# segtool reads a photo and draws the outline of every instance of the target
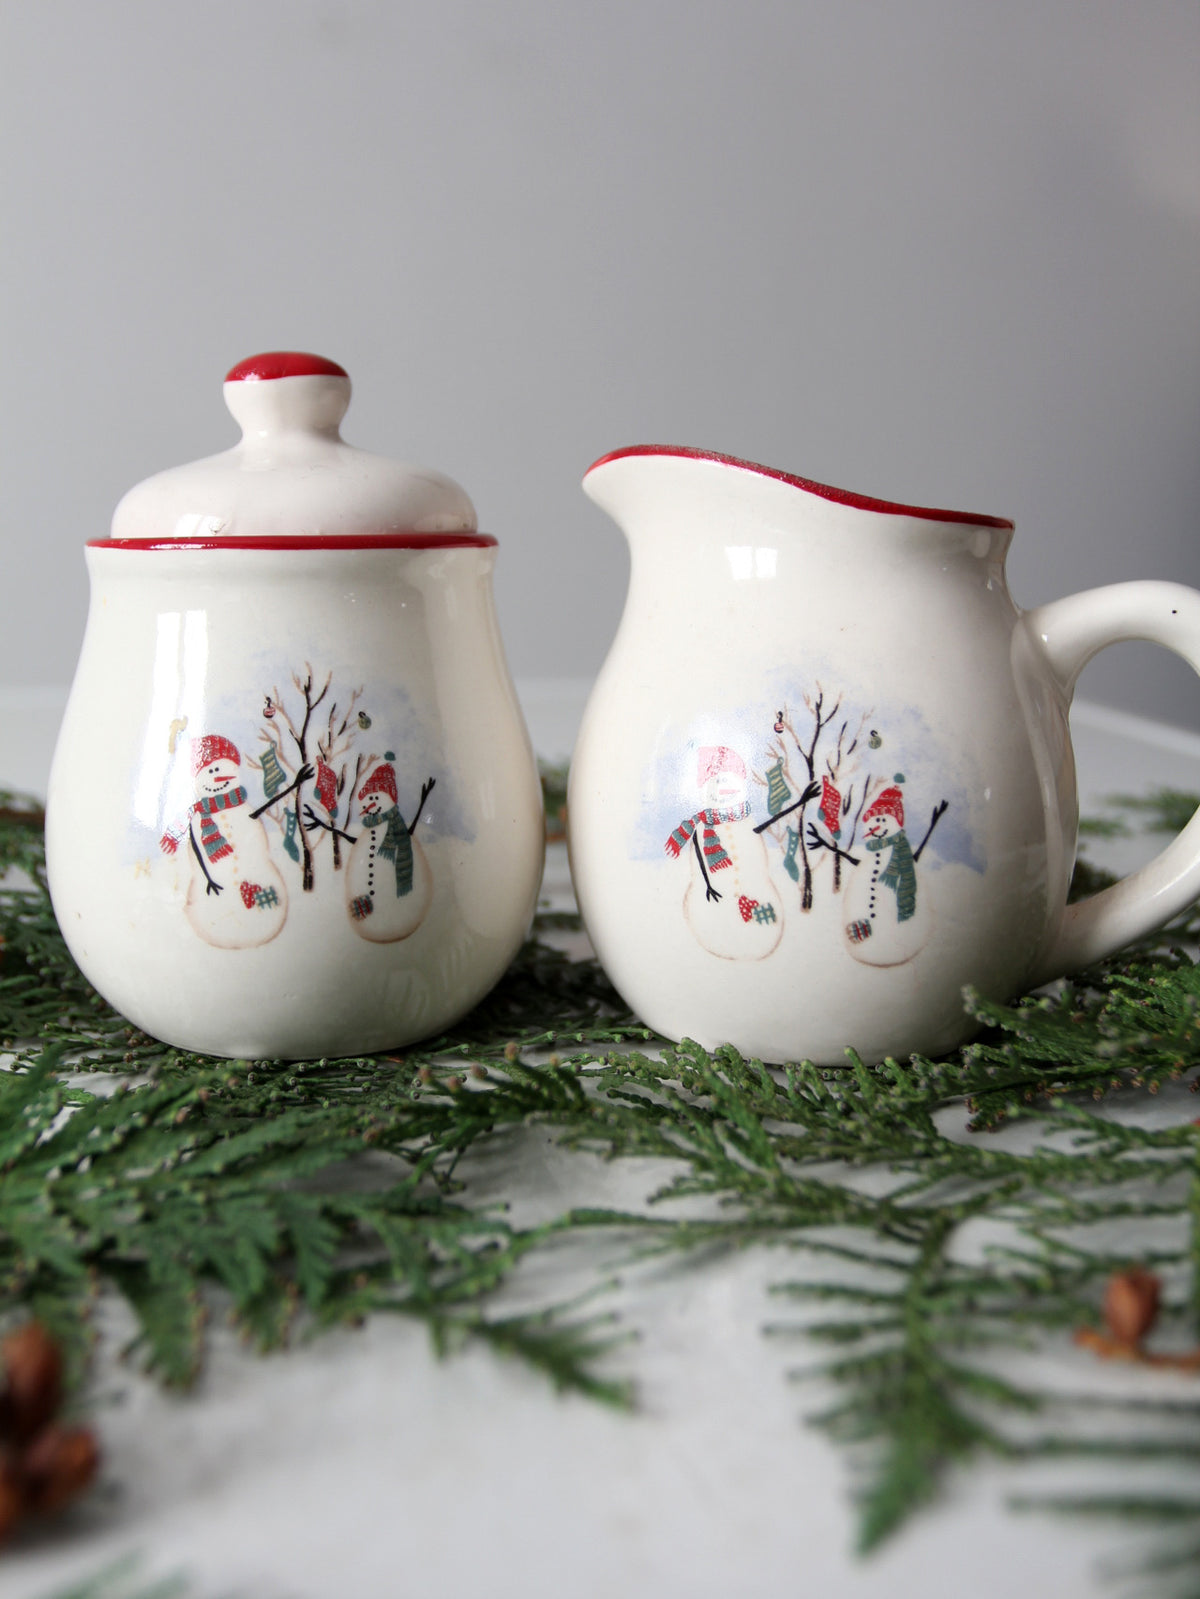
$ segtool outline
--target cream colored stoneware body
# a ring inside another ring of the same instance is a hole
[[[1200,594],[1162,582],[1120,585],[1021,613],[1009,596],[1003,567],[1012,527],[991,519],[883,505],[722,457],[647,448],[604,458],[585,477],[585,489],[626,530],[633,559],[623,622],[585,714],[572,765],[569,799],[571,865],[584,922],[610,978],[635,1011],[657,1031],[774,1060],[842,1061],[848,1045],[868,1058],[947,1050],[971,1034],[963,989],[1000,999],[1090,962],[1176,913],[1200,892],[1200,823],[1196,820],[1149,868],[1092,900],[1066,908],[1078,816],[1067,712],[1078,671],[1102,645],[1127,637],[1151,638],[1200,666]]]
[[[359,452],[350,452],[347,466],[369,510],[342,543],[304,513],[304,469],[296,467],[294,517],[271,501],[278,528],[254,542],[261,524],[223,506],[209,521],[241,515],[243,539],[153,548],[116,541],[88,548],[91,603],[85,639],[51,773],[46,851],[52,898],[67,942],[84,973],[111,1003],[147,1032],[185,1049],[247,1058],[347,1055],[395,1047],[451,1025],[495,984],[532,920],[543,860],[543,821],[536,765],[502,652],[492,597],[493,546],[468,539],[378,547],[369,543],[380,513]],[[205,510],[193,483],[165,482],[164,497]],[[146,493],[139,494],[136,535],[153,537]],[[289,435],[282,453],[300,463],[305,440]],[[184,512],[164,503],[167,536]],[[473,515],[458,489],[457,514]],[[318,468],[334,450],[324,439]]]

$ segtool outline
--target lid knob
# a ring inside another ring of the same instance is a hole
[[[335,438],[351,397],[351,381],[343,367],[325,358],[303,352],[277,351],[258,354],[237,363],[226,375],[224,386],[225,403],[241,427],[246,441],[285,431],[315,432]]]
[[[241,361],[226,374],[223,398],[244,432],[240,443],[217,454],[156,474],[129,490],[113,517],[112,538],[121,541],[220,541],[230,545],[276,539],[283,548],[292,540],[356,541],[397,540],[397,547],[429,547],[420,541],[430,538],[479,547],[492,541],[478,533],[475,510],[467,493],[445,474],[358,450],[340,438],[339,424],[351,398],[351,382],[343,367],[322,357],[294,351],[272,351]]]

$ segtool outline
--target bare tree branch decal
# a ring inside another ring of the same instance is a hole
[[[810,911],[814,901],[814,869],[826,851],[833,857],[833,891],[840,890],[843,852],[837,845],[840,817],[836,829],[827,822],[827,838],[805,814],[813,800],[821,798],[823,819],[825,802],[834,794],[839,808],[842,803],[837,781],[844,768],[851,769],[867,713],[860,717],[852,732],[848,717],[837,724],[843,701],[840,694],[830,702],[820,682],[801,698],[806,714],[800,726],[786,706],[778,712],[774,726],[775,737],[768,745],[768,774],[760,780],[768,785],[770,817],[755,830],[769,833],[783,851],[785,867],[801,887],[801,910]],[[833,737],[833,746],[827,752],[821,747]],[[799,783],[793,775],[793,763],[802,776]]]
[[[269,814],[282,831],[284,851],[300,865],[303,891],[310,892],[315,884],[315,855],[327,833],[331,837],[332,869],[341,870],[342,860],[339,830],[314,823],[313,799],[333,818],[346,785],[349,752],[362,726],[370,726],[370,719],[356,710],[364,690],[356,687],[339,709],[339,700],[329,699],[324,726],[315,715],[331,693],[332,672],[328,672],[318,687],[311,663],[306,662],[303,673],[292,673],[291,706],[275,685],[263,700],[264,725],[259,728],[260,754],[255,764],[261,769],[267,801],[255,815]],[[361,755],[355,765],[355,779],[361,768]]]

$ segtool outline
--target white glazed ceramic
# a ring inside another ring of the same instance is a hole
[[[234,450],[148,480],[124,498],[109,537],[87,547],[92,597],[83,648],[52,767],[47,808],[47,867],[53,903],[69,947],[84,973],[112,1004],[150,1034],[194,1051],[249,1057],[335,1056],[392,1048],[448,1027],[494,985],[531,924],[543,859],[542,805],[536,766],[503,655],[491,594],[496,540],[477,532],[471,500],[447,478],[352,450],[337,433],[351,390],[343,370],[322,359],[288,353],[251,358],[229,373],[224,394],[244,433]]]
[[[716,454],[643,446],[601,458],[585,476],[584,489],[627,533],[633,559],[629,594],[618,635],[590,699],[571,766],[568,813],[572,872],[587,930],[614,985],[645,1022],[670,1038],[692,1037],[708,1048],[727,1042],[765,1060],[841,1061],[848,1045],[868,1059],[949,1049],[971,1034],[963,987],[999,1000],[1086,965],[1181,911],[1200,891],[1200,819],[1143,870],[1082,904],[1065,905],[1076,845],[1077,805],[1067,712],[1080,669],[1105,644],[1135,637],[1161,643],[1200,669],[1200,593],[1162,582],[1122,584],[1019,612],[1005,585],[1011,522],[875,501]]]

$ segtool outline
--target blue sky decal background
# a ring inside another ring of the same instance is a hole
[[[902,772],[906,831],[914,848],[921,842],[936,804],[949,802],[921,859],[927,864],[959,863],[982,874],[987,865],[975,836],[973,815],[981,787],[973,763],[937,734],[921,714],[911,707],[892,707],[853,690],[842,693],[840,711],[824,731],[815,762],[818,777],[844,723],[847,745],[862,723],[854,770],[837,781],[844,795],[853,783],[855,811],[865,778],[871,778],[873,794]],[[725,744],[741,755],[748,772],[766,776],[778,710],[785,709],[802,743],[810,736],[814,717],[804,702],[805,691],[813,701],[820,686],[817,679],[806,682],[797,671],[780,672],[756,708],[735,707],[703,713],[663,729],[643,779],[643,801],[631,846],[634,859],[665,859],[665,841],[683,818],[694,815],[704,802],[697,782],[699,749]],[[751,779],[749,787],[752,821],[768,821],[767,789]],[[799,757],[791,751],[790,768],[795,782],[808,775]],[[839,699],[837,687],[825,687],[825,711]],[[816,821],[816,800],[806,811],[807,820]],[[836,684],[832,674],[819,683]],[[779,848],[766,834],[768,848]]]
[[[303,697],[292,681],[293,670],[304,676],[306,662],[281,663],[277,655],[260,654],[249,662],[244,689],[209,699],[202,662],[199,671],[180,670],[173,636],[166,643],[165,693],[154,706],[147,724],[141,768],[137,776],[134,810],[138,823],[158,834],[176,818],[186,814],[195,798],[190,742],[209,733],[230,738],[241,754],[241,776],[252,809],[264,802],[263,773],[249,761],[260,761],[266,746],[259,733],[267,731],[296,766],[296,746],[281,715],[263,716],[265,697],[276,690],[298,729],[303,715]],[[433,776],[437,782],[422,814],[422,836],[453,836],[469,842],[476,836],[453,773],[446,769],[443,743],[438,728],[426,725],[402,684],[364,685],[350,715],[355,737],[347,753],[335,760],[335,771],[346,765],[346,785],[338,800],[338,825],[357,830],[358,810],[353,781],[357,757],[363,757],[358,786],[389,750],[394,753],[399,809],[409,822],[416,811],[423,782]],[[360,680],[335,666],[328,692],[309,720],[308,760],[315,768],[317,737],[327,731],[330,703],[339,705],[339,722]],[[325,680],[329,664],[313,660],[314,697]],[[169,724],[186,716],[187,726],[178,733],[173,754],[168,749]],[[366,728],[358,724],[360,712],[370,720]]]

